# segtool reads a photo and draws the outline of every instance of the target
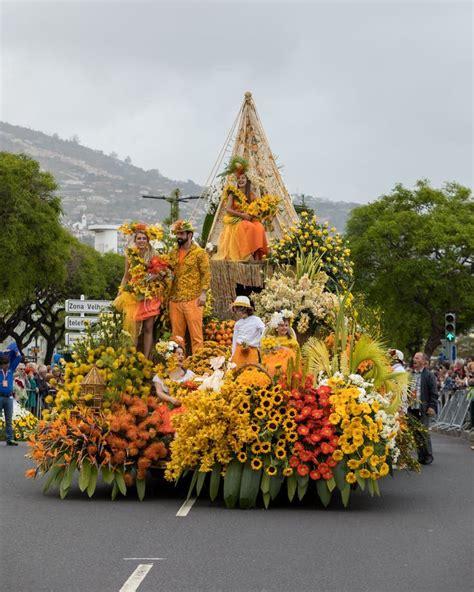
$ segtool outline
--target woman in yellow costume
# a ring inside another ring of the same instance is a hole
[[[119,293],[113,304],[120,311],[124,313],[124,329],[129,332],[134,342],[136,342],[141,329],[143,332],[143,353],[148,358],[151,352],[153,344],[153,328],[154,322],[160,311],[169,290],[172,275],[167,262],[157,254],[150,243],[150,240],[161,240],[164,234],[160,225],[149,226],[145,224],[134,223],[122,225],[119,230],[125,234],[130,235],[132,239],[125,252],[125,271],[119,289]]]
[[[288,310],[284,310],[273,314],[265,334],[262,339],[261,346],[263,352],[262,363],[272,377],[278,374],[285,374],[290,360],[295,364],[299,350],[299,345],[297,341],[295,332],[291,327],[292,312]]]
[[[223,198],[226,202],[226,214],[223,220],[224,227],[219,239],[218,251],[214,259],[236,261],[245,261],[249,260],[260,261],[268,254],[268,245],[264,226],[260,221],[245,211],[247,205],[259,198],[251,190],[251,182],[247,175],[248,161],[240,157],[234,157],[221,176],[236,175],[236,186],[228,185],[224,190]]]

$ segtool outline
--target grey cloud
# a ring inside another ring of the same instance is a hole
[[[4,55],[2,119],[65,136],[78,133],[84,143],[106,150],[116,150],[143,167],[158,167],[166,175],[177,178],[190,177],[203,184],[240,105],[244,91],[252,90],[273,150],[279,155],[289,189],[340,199],[365,201],[389,190],[397,180],[409,184],[419,177],[430,177],[435,184],[452,179],[471,184],[472,136],[472,40],[471,19],[472,7],[467,3],[388,3],[248,4],[244,2],[218,4],[144,4],[136,3],[79,4],[36,3],[4,5],[2,47]]]

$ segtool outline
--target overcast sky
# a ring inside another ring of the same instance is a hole
[[[429,178],[435,186],[449,180],[472,185],[473,23],[471,2],[382,2],[245,2],[99,2],[16,2],[2,2],[2,29],[1,120],[67,138],[78,133],[82,144],[126,157],[142,168],[157,168],[168,177],[204,183],[240,107],[245,91],[251,90],[273,152],[278,155],[288,189],[336,200],[367,202],[390,190],[398,180],[411,186],[417,178]]]

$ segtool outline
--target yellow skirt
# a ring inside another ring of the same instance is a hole
[[[219,260],[242,261],[248,260],[254,253],[258,253],[262,256],[268,254],[268,246],[264,227],[262,223],[256,220],[252,221],[242,220],[232,223],[227,223],[224,217],[224,227],[219,238],[218,251],[214,258]]]
[[[124,330],[130,333],[132,340],[136,343],[138,336],[138,327],[136,317],[139,303],[131,293],[124,291],[117,296],[113,303],[113,304],[116,309],[124,314],[124,324],[123,326]]]
[[[273,352],[267,354],[263,356],[262,363],[269,373],[273,378],[277,373],[286,374],[289,361],[292,359],[294,363],[296,359],[296,352],[289,348],[283,347]]]
[[[248,364],[259,364],[259,350],[255,347],[247,347],[244,349],[239,343],[230,361],[236,364],[236,369]]]

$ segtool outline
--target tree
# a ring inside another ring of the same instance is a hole
[[[64,262],[68,255],[70,244],[66,230],[61,226],[60,219],[61,211],[60,200],[55,194],[57,186],[51,174],[41,171],[38,162],[23,154],[18,155],[0,151],[0,218],[1,222],[0,243],[0,311],[16,306],[38,290],[65,280],[66,272]]]
[[[82,293],[88,298],[111,299],[115,296],[123,271],[123,257],[110,253],[103,256],[90,247],[81,243],[66,231],[60,224],[60,199],[55,196],[56,184],[52,176],[39,170],[39,164],[28,156],[0,153],[0,218],[2,222],[0,237],[1,256],[0,261],[0,342],[9,337],[14,337],[21,351],[35,336],[43,336],[47,342],[46,362],[50,361],[52,354],[64,335],[64,306],[66,298],[79,298]]]
[[[124,160],[125,163],[129,165],[133,164],[132,163],[132,160],[130,156],[127,156]]]
[[[382,326],[386,337],[392,346],[407,350],[411,354],[421,348],[430,356],[444,337],[444,314],[449,311],[456,312],[458,332],[471,328],[474,321],[474,285],[472,272],[474,263],[474,207],[470,189],[455,183],[447,183],[440,189],[432,188],[427,180],[419,180],[412,191],[398,183],[392,192],[367,205],[359,207],[352,211],[347,224],[347,238],[350,243],[355,269],[355,291],[365,293],[367,302],[382,310]]]

